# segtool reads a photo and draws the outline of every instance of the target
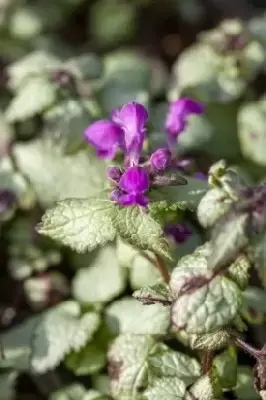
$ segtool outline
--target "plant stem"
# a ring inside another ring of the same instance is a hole
[[[204,375],[208,374],[212,366],[212,363],[214,355],[212,351],[207,350],[204,354],[203,356],[202,363],[202,371]]]
[[[156,266],[161,273],[162,276],[165,282],[166,283],[168,284],[170,280],[170,278],[168,270],[162,257],[157,254],[155,254],[156,258]]]
[[[170,279],[168,271],[163,259],[157,254],[155,254],[156,259],[155,260],[146,253],[145,251],[141,250],[140,252],[143,257],[153,264],[155,268],[157,268],[160,272],[164,280],[164,282],[168,284]]]

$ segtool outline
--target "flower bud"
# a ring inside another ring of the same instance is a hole
[[[162,171],[164,170],[171,165],[171,153],[169,149],[167,148],[160,148],[157,150],[151,155],[150,160],[150,167],[152,172]]]
[[[120,178],[122,174],[122,173],[121,169],[117,166],[110,166],[112,167],[108,167],[107,172],[108,178],[116,182],[119,182]]]

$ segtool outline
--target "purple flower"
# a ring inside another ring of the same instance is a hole
[[[138,205],[144,207],[148,206],[148,199],[145,195],[149,188],[149,175],[146,169],[138,166],[134,166],[127,169],[123,174],[119,182],[120,192],[116,190],[116,191],[112,193],[112,199],[118,202],[120,205],[125,206]]]
[[[101,120],[91,124],[85,131],[84,135],[88,142],[96,148],[96,153],[99,158],[110,159],[114,158],[118,149],[120,145],[123,134],[122,129],[116,124],[110,121],[106,120]]]
[[[85,130],[84,135],[88,142],[96,148],[97,155],[102,158],[109,159],[113,159],[115,156],[119,148],[126,153],[126,164],[130,166],[138,164],[144,141],[146,132],[145,125],[148,118],[148,114],[144,106],[135,102],[130,102],[122,107],[121,109],[115,109],[111,114],[111,121],[107,120],[101,120],[93,123]]]
[[[171,165],[171,153],[169,149],[167,148],[160,148],[154,152],[151,156],[149,162],[150,160],[150,167],[152,172],[162,171],[164,170]]]
[[[187,122],[188,117],[192,114],[196,114],[200,115],[204,112],[204,108],[202,104],[194,100],[187,98],[182,98],[171,103],[169,107],[165,125],[168,136],[168,142],[170,149],[174,146],[177,138],[180,133],[184,131],[187,125],[188,121]]]
[[[167,236],[171,236],[175,241],[177,244],[181,244],[185,242],[192,234],[191,230],[184,224],[180,224],[170,223],[165,226],[164,231]]]
[[[148,117],[148,113],[144,106],[136,102],[132,102],[125,105],[120,109],[115,109],[112,113],[112,119],[115,123],[121,127],[124,133],[121,145],[123,149],[127,156],[129,166],[131,166],[138,163],[143,146],[146,130],[145,125],[147,121]]]

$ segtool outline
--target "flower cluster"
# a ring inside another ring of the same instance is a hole
[[[202,114],[204,110],[202,105],[196,101],[187,98],[183,98],[170,104],[169,110],[166,118],[165,127],[167,134],[167,147],[158,149],[148,158],[140,162],[144,143],[146,139],[146,126],[148,119],[148,113],[144,106],[135,102],[131,102],[112,112],[109,120],[100,120],[93,123],[85,130],[84,135],[86,139],[95,148],[98,157],[111,160],[115,158],[116,154],[120,151],[124,154],[124,166],[123,170],[118,167],[108,167],[108,176],[114,187],[111,196],[112,200],[123,206],[140,205],[138,206],[147,207],[149,201],[147,195],[156,174],[161,173],[169,167],[173,166],[177,167],[175,160],[175,147],[178,136],[185,130],[188,122],[188,117],[192,114]]]

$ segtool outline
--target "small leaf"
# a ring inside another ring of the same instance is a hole
[[[112,218],[114,211],[114,206],[112,202],[95,198],[93,199],[68,199],[58,202],[54,208],[47,210],[42,219],[42,221],[36,228],[39,234],[42,234],[60,242],[79,252],[91,251],[98,246],[103,245],[110,241],[114,240],[116,232],[112,224]]]
[[[48,141],[38,139],[30,142],[15,144],[13,148],[13,154],[17,165],[21,172],[28,178],[35,190],[39,201],[44,208],[50,206],[56,201],[73,197],[78,198],[91,197],[105,188],[106,182],[106,167],[104,162],[100,160],[90,151],[81,151],[72,156],[64,155],[61,148]]]
[[[41,77],[35,77],[26,82],[19,90],[16,95],[11,102],[6,112],[6,117],[9,122],[13,122],[22,121],[27,119],[46,110],[50,106],[56,101],[56,89],[54,85],[45,78]]]
[[[217,373],[219,381],[224,391],[225,390],[229,390],[233,389],[236,385],[237,379],[237,355],[236,351],[234,347],[229,347],[226,351],[215,357],[213,363],[216,368]]]
[[[158,377],[177,377],[183,381],[187,386],[192,384],[201,374],[201,367],[198,361],[184,354],[166,348],[161,350],[160,352],[155,352],[155,354],[151,354],[148,359],[149,368],[149,372]]]
[[[87,400],[87,395],[90,395],[89,394],[83,385],[79,383],[73,383],[60,389],[55,392],[51,395],[50,400],[82,400],[86,399]],[[91,398],[94,399],[94,397]]]
[[[233,263],[232,263],[228,269],[228,275],[231,279],[237,283],[239,287],[243,290],[247,287],[249,279],[249,270],[250,270],[252,266],[249,259],[248,258],[245,254],[240,254]]]
[[[149,335],[122,334],[116,338],[112,345],[108,354],[108,370],[111,381],[111,387],[112,395],[115,400],[140,400],[141,396],[140,391],[146,381],[148,367],[147,360],[149,354],[155,344],[155,340]]]
[[[166,334],[170,326],[170,309],[159,304],[155,304],[147,306],[130,297],[126,297],[111,304],[106,310],[106,321],[111,331],[116,334],[119,333],[128,333],[152,335],[159,334]]]
[[[169,252],[169,246],[161,227],[149,214],[144,212],[137,206],[133,207],[120,208],[113,220],[113,224],[121,238],[140,249],[152,251],[169,259],[171,259]]]
[[[147,286],[142,288],[138,290],[133,293],[133,297],[140,301],[141,302],[145,305],[156,304],[154,303],[159,303],[163,305],[171,305],[173,298],[169,287],[164,283],[160,283],[152,286]]]
[[[213,332],[200,335],[196,335],[194,334],[189,336],[190,345],[193,349],[198,350],[213,350],[211,351],[219,350],[223,348],[228,346],[231,340],[231,337],[229,333],[224,329]]]
[[[248,242],[247,232],[249,217],[248,213],[240,213],[232,207],[230,211],[218,221],[212,232],[211,239],[211,253],[208,259],[208,264],[212,269],[216,269],[229,266],[246,246],[247,246]]]
[[[36,329],[33,340],[33,348],[31,358],[31,366],[33,371],[37,373],[43,373],[56,367],[71,350],[78,350],[85,346],[86,342],[90,340],[98,328],[100,323],[99,315],[91,311],[80,317],[80,308],[76,302],[70,301],[61,304],[48,312],[44,317]]]
[[[198,400],[214,400],[221,397],[221,389],[220,387],[216,388],[213,381],[212,380],[211,376],[206,375],[199,378],[199,380],[190,388],[189,392],[192,396],[193,399]],[[215,393],[218,392],[218,395]]]
[[[125,287],[126,283],[126,270],[119,266],[115,249],[112,245],[103,247],[99,252],[94,261],[87,267],[79,269],[73,280],[73,295],[78,301],[84,303],[107,302],[119,295]]]
[[[175,377],[163,377],[165,378],[158,379],[153,382],[152,386],[147,389],[144,393],[144,398],[150,400],[183,400],[186,390],[185,385],[179,378]]]
[[[65,361],[66,367],[72,371],[75,375],[80,376],[92,374],[99,372],[105,365],[106,359],[106,355],[104,350],[97,346],[93,342],[86,345],[86,346],[77,352],[72,352],[67,356]]]
[[[228,211],[229,211],[232,201],[226,194],[223,190],[216,188],[209,190],[203,197],[200,202],[197,209],[197,216],[200,223],[204,228],[210,228],[216,223],[218,219]]]

